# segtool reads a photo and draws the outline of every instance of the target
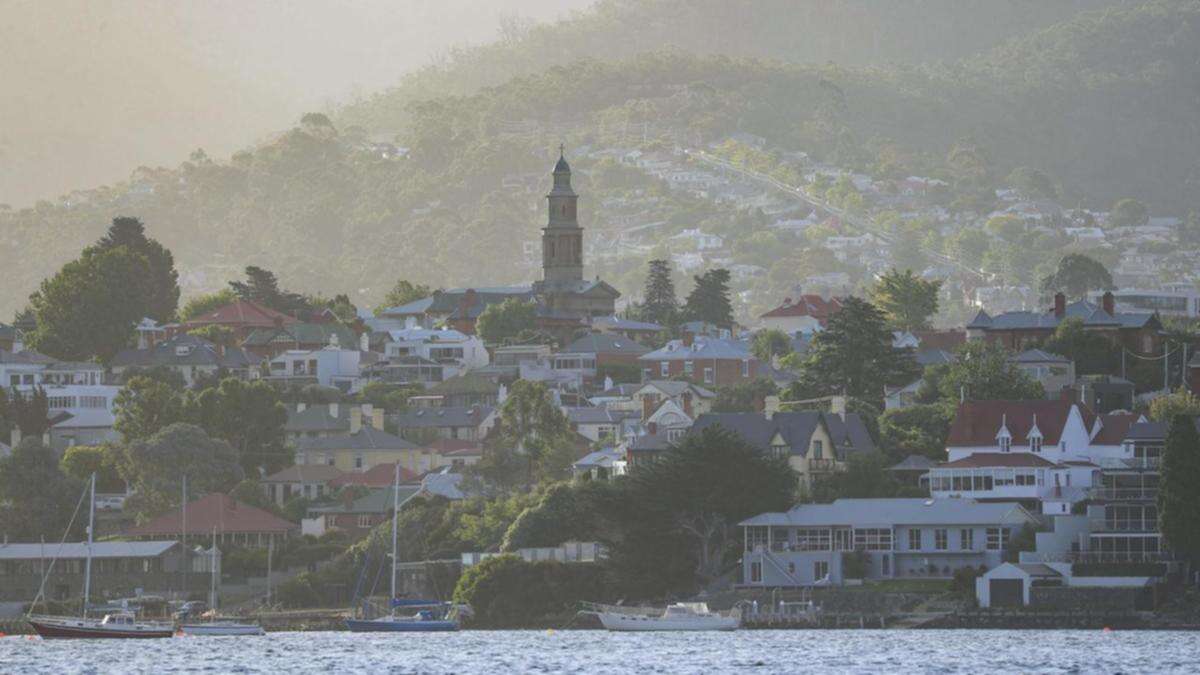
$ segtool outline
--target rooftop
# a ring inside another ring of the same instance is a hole
[[[412,449],[418,446],[403,438],[364,424],[357,433],[315,438],[302,437],[296,440],[296,445],[299,450],[383,450]]]
[[[839,499],[829,504],[801,504],[784,513],[764,513],[741,522],[741,526],[851,526],[856,527],[910,525],[983,525],[1018,524],[1034,521],[1033,517],[1017,503],[997,502],[979,502],[971,499],[951,498],[944,499],[924,498],[884,498],[880,499]]]
[[[213,493],[187,503],[187,527],[189,532],[226,534],[245,533],[284,533],[299,529],[298,525],[278,517],[267,511],[240,502],[225,494]],[[177,509],[143,524],[132,527],[124,535],[133,537],[156,536],[179,536],[183,530],[182,509]]]

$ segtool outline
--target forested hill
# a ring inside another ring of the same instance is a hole
[[[489,56],[501,78],[503,55],[532,72],[467,94],[409,98],[416,84],[349,107],[329,125],[320,116],[224,162],[198,152],[175,169],[138,169],[127,182],[76,193],[20,211],[0,211],[0,269],[6,270],[0,313],[9,317],[41,280],[101,234],[115,214],[140,216],[152,235],[175,252],[186,290],[219,287],[248,263],[269,267],[290,289],[349,293],[356,301],[375,302],[398,276],[436,285],[527,282],[536,271],[513,264],[537,238],[554,146],[562,139],[573,149],[707,144],[742,130],[765,137],[771,150],[807,152],[812,158],[885,176],[933,175],[958,184],[968,171],[976,184],[995,188],[1015,165],[1040,168],[1063,185],[1064,202],[1104,207],[1127,195],[1147,200],[1154,212],[1182,215],[1198,205],[1200,29],[1200,0],[1163,0],[1083,15],[950,64],[847,66],[688,54],[684,45],[618,61],[567,58],[573,47],[550,59],[549,28],[463,56],[463,60],[413,77],[429,83]],[[681,196],[631,169],[582,157],[572,160],[581,194],[581,219],[593,238],[610,231],[619,215],[666,222],[662,235],[697,226],[735,238],[761,224],[726,207]],[[641,260],[592,265],[629,293]],[[577,20],[636,25],[623,14],[641,6],[614,1]],[[411,151],[406,159],[381,157],[367,140],[382,131]],[[771,267],[786,250],[742,248],[738,260]],[[951,11],[960,2],[881,3],[886,16],[895,5]],[[614,205],[636,193],[648,209],[631,215]],[[763,46],[785,42],[765,25]],[[866,4],[848,1],[831,6],[848,11]],[[959,162],[969,147],[970,167]]]

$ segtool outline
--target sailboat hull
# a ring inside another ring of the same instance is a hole
[[[399,619],[369,620],[347,619],[346,623],[347,629],[353,632],[438,632],[457,631],[459,627],[457,622],[446,620],[413,620]]]
[[[173,637],[173,630],[168,628],[150,627],[106,627],[92,621],[64,619],[29,619],[28,622],[39,636],[46,639],[148,639]]]

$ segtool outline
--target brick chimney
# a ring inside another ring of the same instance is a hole
[[[642,420],[645,421],[652,415],[657,406],[656,396],[650,395],[643,395],[642,400]]]
[[[688,331],[684,331],[682,338],[682,343],[684,347],[690,347],[693,345],[695,336],[692,332]]]
[[[459,312],[464,320],[469,317],[469,309],[476,303],[477,295],[475,289],[469,287],[465,292],[460,300],[459,307]]]
[[[360,407],[354,407],[350,409],[350,425],[349,430],[350,434],[356,434],[360,432],[362,427],[363,411]]]
[[[690,418],[694,419],[692,400],[692,395],[690,391],[685,391],[681,396],[681,402],[684,413]]]
[[[1059,292],[1054,295],[1054,316],[1060,319],[1065,316],[1066,302],[1065,293]]]
[[[1111,315],[1115,315],[1115,299],[1113,293],[1110,291],[1106,291],[1102,297],[1102,307],[1105,312]]]

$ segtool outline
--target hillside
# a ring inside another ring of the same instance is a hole
[[[556,30],[538,28],[508,43],[466,52],[444,68],[422,71],[393,92],[350,106],[329,126],[308,123],[221,162],[198,153],[175,169],[138,169],[129,181],[18,211],[0,212],[0,267],[8,272],[0,312],[13,312],[42,278],[100,234],[115,214],[137,215],[177,255],[186,292],[219,286],[246,264],[266,265],[296,290],[342,292],[369,305],[398,277],[439,285],[517,282],[532,279],[535,271],[524,244],[536,241],[553,148],[562,139],[576,156],[582,222],[597,239],[633,222],[660,223],[657,240],[695,226],[724,234],[735,242],[734,262],[794,270],[800,252],[773,245],[759,216],[666,188],[663,182],[596,153],[605,149],[700,148],[740,131],[761,135],[776,154],[802,150],[813,160],[883,176],[936,175],[968,191],[962,170],[946,163],[947,152],[968,137],[984,170],[971,180],[996,187],[1013,166],[1040,167],[1063,184],[1064,203],[1107,207],[1116,197],[1141,196],[1158,212],[1181,214],[1196,206],[1195,157],[1200,156],[1196,109],[1200,3],[1188,0],[1087,14],[951,64],[847,67],[687,53],[684,45],[618,61],[544,59]],[[497,79],[520,63],[537,72],[464,94],[411,99],[411,92],[454,84],[463,91],[490,83],[483,72],[473,82],[451,76],[479,59],[495,63]],[[588,273],[603,273],[627,293],[636,289],[644,252],[598,261]],[[613,1],[573,21],[638,26],[637,4]],[[406,158],[383,158],[367,137],[385,130],[410,152]],[[582,46],[584,29],[563,53],[603,51],[604,43]],[[761,52],[786,42],[765,28]],[[911,6],[944,9],[948,4],[929,0]],[[864,4],[849,1],[832,5],[848,12]],[[647,43],[657,35],[646,20]]]

